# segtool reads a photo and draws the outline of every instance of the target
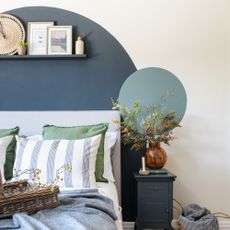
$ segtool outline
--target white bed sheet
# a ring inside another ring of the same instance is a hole
[[[122,230],[123,229],[122,222],[122,210],[120,206],[119,207],[119,202],[117,190],[115,184],[116,183],[111,182],[107,183],[97,182],[97,186],[100,194],[101,194],[110,198],[114,203],[114,207],[116,214],[118,218],[118,220],[116,222],[117,228],[118,230]]]

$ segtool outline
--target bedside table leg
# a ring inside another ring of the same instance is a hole
[[[137,230],[142,230],[142,229],[141,225],[136,222],[135,221],[134,229]]]

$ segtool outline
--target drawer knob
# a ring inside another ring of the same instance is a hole
[[[156,191],[160,189],[159,188],[158,186],[154,186],[154,190]]]
[[[169,213],[169,211],[170,210],[166,209],[166,213]]]

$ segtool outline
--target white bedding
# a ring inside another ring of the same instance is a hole
[[[97,186],[99,190],[100,194],[101,194],[108,197],[113,200],[114,204],[115,211],[118,218],[118,220],[116,222],[117,228],[118,230],[122,230],[123,229],[122,224],[122,216],[121,207],[119,205],[118,195],[116,187],[114,183],[112,182],[107,183],[97,182]]]

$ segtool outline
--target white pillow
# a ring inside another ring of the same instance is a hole
[[[103,177],[107,179],[109,181],[115,182],[114,176],[113,174],[112,159],[113,149],[115,146],[118,136],[118,132],[116,131],[114,132],[106,132],[105,138],[104,149],[104,170]]]
[[[88,188],[96,188],[95,171],[96,156],[98,151],[98,148],[100,143],[101,135],[97,135],[92,137],[78,140],[38,140],[23,138],[17,138],[17,144],[16,157],[14,167],[17,171],[19,170],[32,169],[41,169],[40,183],[52,183],[56,176],[56,171],[64,164],[70,164],[72,167],[72,172],[64,171],[62,176],[64,181],[59,181],[57,185],[61,187]],[[18,179],[32,179],[32,174],[23,174],[18,177]]]
[[[11,141],[13,137],[12,135],[8,136],[0,138],[0,170],[2,177],[3,184],[5,182],[4,171],[4,166],[6,158],[6,154],[7,148]]]

